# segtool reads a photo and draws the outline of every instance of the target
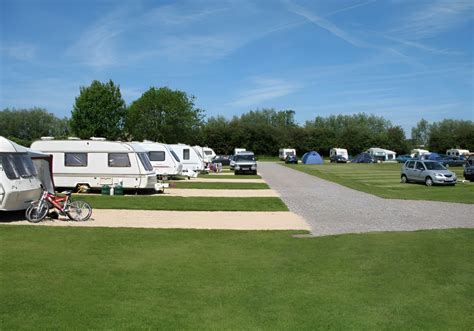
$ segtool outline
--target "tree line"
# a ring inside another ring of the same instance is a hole
[[[403,129],[380,116],[362,113],[350,115],[332,115],[327,117],[317,116],[301,125],[295,121],[295,112],[291,110],[257,109],[229,119],[222,116],[211,117],[206,119],[204,110],[195,107],[195,97],[189,95],[183,91],[152,87],[127,107],[121,95],[120,87],[111,81],[105,82],[93,81],[90,86],[81,87],[72,109],[70,118],[59,118],[45,109],[38,108],[28,109],[5,109],[0,112],[0,135],[5,136],[23,145],[29,146],[31,142],[43,136],[53,136],[60,138],[75,136],[84,139],[94,136],[115,140],[149,140],[167,143],[179,143],[206,145],[211,147],[219,154],[231,154],[235,147],[242,147],[261,155],[276,155],[279,148],[291,147],[296,149],[299,155],[310,150],[315,150],[326,156],[332,147],[346,148],[352,156],[371,147],[379,147],[393,150],[399,154],[407,154],[412,148],[422,146],[430,150],[442,152],[453,147],[474,150],[474,123],[469,120],[460,120],[448,119],[432,123],[422,119],[412,128],[411,139],[406,139]]]

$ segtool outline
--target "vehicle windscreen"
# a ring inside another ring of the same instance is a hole
[[[425,167],[426,165],[427,170],[446,170],[446,168],[441,164],[437,162],[425,162]]]
[[[177,162],[180,162],[180,160],[178,156],[174,151],[175,150],[170,149],[170,151],[172,155]]]
[[[35,167],[31,159],[28,155],[24,154],[20,154],[16,155],[12,154],[5,154],[0,156],[0,163],[8,179],[18,179],[21,177],[25,178],[28,177],[36,176],[37,172]]]
[[[246,155],[238,154],[237,156],[236,154],[234,161],[254,161],[255,159],[254,160],[254,155]]]
[[[138,153],[138,156],[142,164],[146,171],[153,171],[153,167],[151,163],[150,162],[148,155],[145,153]]]

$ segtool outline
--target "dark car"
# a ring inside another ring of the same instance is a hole
[[[474,154],[473,154],[468,157],[466,162],[464,168],[463,174],[465,179],[470,181],[473,182],[474,180]]]
[[[362,153],[357,155],[352,159],[351,163],[374,163],[375,161],[375,159],[368,153]]]
[[[396,157],[396,161],[399,163],[405,163],[407,161],[412,159],[412,156],[408,154],[404,154],[406,155],[400,155]]]
[[[212,159],[212,163],[215,164],[220,163],[224,166],[229,166],[230,164],[230,159],[228,155],[217,155]]]
[[[330,158],[330,162],[343,163],[347,163],[348,161],[349,160],[344,157],[345,156],[339,155],[332,155]]]
[[[288,155],[285,159],[285,163],[288,164],[293,163],[291,164],[296,164],[298,163],[298,159],[297,159],[296,155]]]

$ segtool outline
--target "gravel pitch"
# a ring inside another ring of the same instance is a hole
[[[359,233],[375,231],[410,231],[424,229],[466,228],[474,228],[474,205],[442,202],[389,199],[384,199],[362,192],[350,189],[340,185],[283,166],[276,163],[260,162],[258,166],[260,174],[270,187],[278,192],[291,211],[301,216],[310,224],[313,235],[318,236],[348,233]]]

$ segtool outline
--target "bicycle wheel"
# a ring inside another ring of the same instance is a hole
[[[78,201],[72,201],[72,202],[68,204],[66,213],[68,217],[72,220],[79,221],[87,221],[90,217],[92,213],[92,209],[90,205],[86,202],[77,200]]]
[[[48,213],[49,209],[48,205],[45,203],[41,203],[41,204],[37,201],[33,201],[27,209],[25,213],[25,215],[28,221],[32,223],[37,223],[44,219]]]

